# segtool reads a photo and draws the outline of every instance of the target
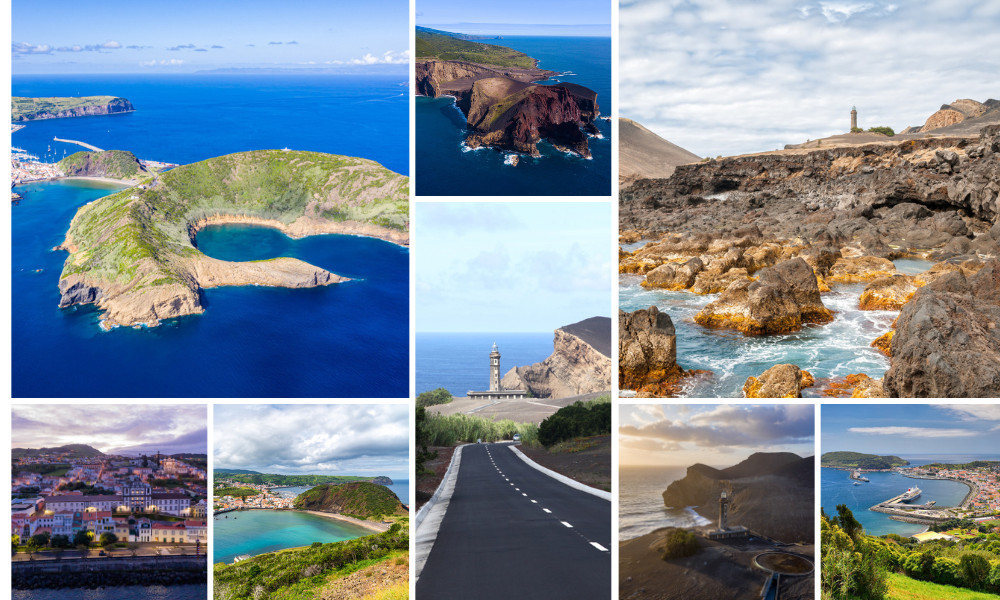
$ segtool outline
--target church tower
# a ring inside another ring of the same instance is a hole
[[[729,500],[726,492],[724,490],[721,494],[719,502],[720,509],[719,516],[719,530],[724,531],[728,529],[728,508]]]
[[[494,342],[490,356],[490,382],[489,391],[500,391],[500,368],[499,366],[500,356],[496,343]]]
[[[851,115],[851,130],[852,132],[858,128],[857,121],[857,111],[855,106],[852,106]]]

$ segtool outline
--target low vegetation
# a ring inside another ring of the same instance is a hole
[[[366,482],[355,482],[337,485],[323,485],[315,487],[297,496],[294,502],[294,508],[302,510],[312,510],[337,513],[364,520],[376,520],[386,517],[407,515],[406,511],[398,497],[388,487]]]
[[[909,464],[908,461],[897,456],[883,456],[853,452],[841,452],[825,452],[821,457],[821,466],[827,467],[848,468],[873,469],[890,469],[897,466],[904,466]]]
[[[147,172],[132,152],[117,150],[108,150],[99,152],[83,151],[72,154],[59,161],[58,166],[61,172],[68,176],[90,176],[107,177],[116,179],[131,180],[146,176]]]
[[[872,127],[868,129],[868,132],[877,133],[885,135],[890,137],[895,135],[894,131],[891,127],[885,126],[878,126],[876,127]]]
[[[213,493],[215,497],[219,497],[228,496],[244,498],[258,495],[262,492],[249,488],[237,487],[223,487],[225,488],[216,489]]]
[[[227,479],[239,483],[245,483],[261,485],[299,487],[347,483],[361,481],[366,481],[370,482],[378,478],[354,476],[318,475],[309,474],[297,475],[263,474],[259,473],[249,474],[229,473],[223,470],[216,470],[214,473],[215,477]]]
[[[420,58],[435,58],[441,60],[451,60],[472,62],[480,64],[530,69],[536,67],[537,61],[524,53],[506,47],[463,40],[441,33],[436,33],[418,28],[416,34],[416,56]]]
[[[579,437],[609,434],[611,430],[611,405],[610,396],[603,396],[585,403],[580,401],[560,409],[552,415],[542,421],[538,428],[538,441],[547,448],[566,440]]]
[[[662,560],[668,560],[692,556],[698,552],[699,548],[698,538],[693,532],[682,529],[672,529],[665,535],[663,552],[661,556]]]
[[[891,573],[888,578],[889,588],[887,598],[894,600],[996,600],[997,596],[991,593],[977,592],[971,590],[932,583],[913,579],[901,574]]]
[[[515,434],[520,434],[523,444],[534,445],[538,443],[538,426],[532,423],[519,423],[509,419],[496,419],[466,414],[441,415],[437,414],[426,414],[422,424],[422,432],[427,446],[451,446],[461,442],[493,442],[512,439]],[[423,410],[422,406],[417,410]]]
[[[310,546],[259,555],[232,565],[220,563],[214,565],[214,600],[268,600],[282,598],[312,598],[314,591],[333,579],[346,576],[368,566],[387,560],[395,560],[407,553],[409,545],[408,520],[393,525],[384,533],[341,542],[324,544],[317,541]]]
[[[843,600],[858,598],[862,600],[882,600],[886,598],[914,598],[904,591],[910,588],[922,588],[930,594],[936,590],[940,595],[926,596],[937,598],[976,598],[957,588],[994,594],[1000,592],[1000,534],[990,525],[988,533],[973,528],[977,535],[959,541],[937,540],[923,543],[894,534],[878,537],[866,535],[863,528],[846,505],[838,505],[836,516],[821,515],[821,581],[824,598]],[[920,585],[916,582],[928,582],[946,587],[942,590]]]
[[[444,404],[449,403],[453,400],[453,397],[447,389],[443,388],[438,388],[434,390],[420,393],[416,399],[416,404],[419,406],[427,406]]]

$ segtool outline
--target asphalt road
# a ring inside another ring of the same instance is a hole
[[[455,489],[433,546],[416,585],[416,600],[447,600],[451,599],[510,600],[606,599],[611,597],[611,502],[571,488],[528,466],[503,444],[474,444],[464,447]]]

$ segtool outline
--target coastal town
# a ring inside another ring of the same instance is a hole
[[[216,479],[214,484],[213,503],[213,514],[220,514],[236,510],[263,509],[293,509],[295,495],[282,495],[276,492],[277,487],[264,484],[257,484],[238,482],[227,479]],[[253,495],[249,492],[257,492]]]
[[[86,446],[67,446],[53,449],[31,450],[16,449],[12,458],[12,541],[15,561],[58,557],[70,548],[79,548],[81,557],[100,557],[120,555],[204,554],[208,540],[205,458],[197,455],[183,458],[158,454],[134,456],[103,454]]]

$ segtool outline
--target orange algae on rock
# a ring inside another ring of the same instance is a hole
[[[891,330],[877,338],[869,345],[878,350],[888,357],[892,357],[892,346],[891,344],[895,331]]]

